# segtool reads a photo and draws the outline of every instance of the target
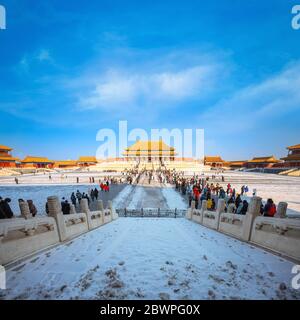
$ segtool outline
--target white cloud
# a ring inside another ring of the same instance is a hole
[[[79,106],[84,109],[123,109],[124,105],[132,107],[139,105],[143,106],[150,103],[168,103],[169,105],[189,99],[198,99],[205,95],[214,83],[217,66],[212,65],[202,66],[202,64],[190,67],[184,68],[178,71],[164,71],[152,72],[142,69],[133,73],[129,71],[119,70],[114,69],[107,72],[103,75],[92,80],[90,84],[91,89],[81,94],[79,101]]]
[[[265,120],[268,127],[271,123],[271,119],[300,109],[300,63],[291,64],[281,72],[261,82],[237,91],[230,97],[218,103],[200,116],[200,121],[207,123],[212,127],[216,127],[227,132],[240,131],[244,131],[256,127],[258,122]],[[296,117],[300,115],[295,114]]]

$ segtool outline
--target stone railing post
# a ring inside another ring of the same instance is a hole
[[[276,218],[284,218],[288,217],[286,215],[288,204],[285,202],[279,202],[277,206],[277,211],[275,215]]]
[[[33,218],[29,208],[28,203],[24,201],[20,201],[19,204],[21,215],[23,218],[28,219]]]
[[[202,224],[203,222],[204,212],[207,211],[207,200],[202,200],[200,212],[200,223]]]
[[[219,199],[218,202],[216,213],[216,217],[215,217],[217,225],[216,224],[216,229],[219,230],[220,221],[221,213],[225,212],[225,205],[226,207],[225,199]]]
[[[112,201],[108,201],[108,209],[110,210],[111,214],[112,220],[116,220],[118,218],[118,214],[116,212],[113,206],[113,205]]]
[[[193,212],[195,209],[195,202],[194,199],[191,203],[191,207],[187,209],[186,214],[186,218],[190,220],[193,219]]]
[[[105,219],[104,214],[104,210],[103,201],[101,200],[97,200],[96,205],[97,210],[100,211],[101,211],[102,223],[103,225],[104,221],[104,217]]]
[[[80,204],[81,211],[86,214],[88,226],[89,230],[93,229],[92,222],[92,218],[90,214],[89,215],[90,211],[88,204],[88,200],[86,198],[82,198],[84,199],[81,199]]]
[[[84,199],[81,199],[80,204],[81,211],[87,214],[88,212],[89,214],[90,210],[88,204],[88,200],[86,198],[82,198]]]
[[[220,214],[224,212],[225,212],[225,205],[226,207],[225,202],[225,200],[223,199],[219,199],[218,202],[217,209],[216,211]]]
[[[242,233],[242,239],[246,241],[250,241],[252,229],[255,218],[260,215],[260,211],[262,200],[261,198],[257,196],[253,196],[250,202],[247,213],[245,215],[242,227],[243,228]]]
[[[97,210],[102,211],[103,213],[104,210],[103,201],[101,200],[97,200]]]
[[[232,202],[231,204],[229,204],[227,209],[227,213],[234,213],[235,209],[235,206]]]
[[[203,212],[207,210],[207,200],[202,200],[201,207],[201,209],[200,209],[203,215]]]
[[[74,205],[72,204],[70,204],[70,214],[76,214],[76,209]]]
[[[61,204],[58,197],[54,196],[51,196],[47,198],[47,200],[49,213],[48,215],[54,218],[55,218],[57,225],[60,241],[62,241],[66,240],[67,236],[66,227],[64,219],[61,208]]]

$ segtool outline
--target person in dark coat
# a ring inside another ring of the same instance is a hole
[[[94,195],[96,200],[98,200],[98,194],[99,192],[97,188],[95,188],[94,191]]]
[[[35,217],[37,213],[37,210],[32,200],[27,200],[28,205],[30,212],[31,213],[33,217]]]
[[[62,201],[62,211],[64,215],[66,215],[70,214],[70,212],[71,208],[69,203],[66,199],[63,203]]]
[[[5,198],[3,201],[2,199],[0,204],[1,210],[1,216],[4,216],[4,219],[9,219],[13,217],[13,213],[11,209],[9,204],[11,201],[11,199],[9,198]]]
[[[2,204],[4,200],[3,201],[2,197],[0,197],[0,219],[6,219],[5,211],[4,210],[2,206]]]
[[[238,206],[236,213],[238,214],[245,215],[247,213],[248,207],[248,202],[245,200],[243,200],[243,202],[239,204],[239,208]]]
[[[212,203],[211,210],[215,210],[216,207],[216,203],[213,197],[212,199]]]
[[[95,198],[94,192],[93,188],[90,193],[90,196],[93,203]]]
[[[74,193],[75,192],[72,192],[71,197],[71,201],[74,206],[76,206],[76,197]]]
[[[47,201],[45,205],[45,209],[47,216],[49,213],[49,209],[48,202]]]
[[[237,209],[242,201],[241,197],[239,196],[241,195],[238,195],[235,200],[235,205]]]

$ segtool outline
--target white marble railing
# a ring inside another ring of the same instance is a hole
[[[21,210],[22,217],[18,218],[0,220],[0,264],[7,264],[19,259],[35,253],[52,245],[58,244],[60,242],[66,241],[98,227],[113,220],[119,218],[113,207],[111,202],[108,203],[108,208],[104,210],[102,201],[98,201],[96,211],[90,211],[88,206],[87,199],[81,199],[81,213],[75,213],[75,209],[71,204],[71,214],[67,215],[63,215],[61,209],[61,205],[58,197],[48,197],[49,216],[32,218],[26,205],[22,203]]]
[[[23,257],[41,249],[45,248],[58,243],[59,241],[59,237],[55,219],[50,217],[37,217],[32,219],[18,218],[1,220],[0,225],[0,264],[6,264],[15,260],[21,257]]]
[[[300,219],[280,218],[257,217],[254,222],[251,235],[251,242],[261,246],[286,255],[298,260],[300,260]]]
[[[206,201],[202,201],[202,208],[196,211],[194,202],[192,202],[191,208],[188,209],[186,217],[205,226],[247,242],[252,242],[262,247],[267,248],[283,255],[300,261],[300,219],[291,219],[286,217],[287,204],[283,201],[278,204],[276,217],[273,218],[260,216],[261,198],[257,197],[253,197],[249,205],[246,215],[234,214],[233,206],[229,205],[227,212],[224,212],[225,204],[223,199],[219,199],[218,203],[218,207],[216,211],[210,211],[206,210]]]

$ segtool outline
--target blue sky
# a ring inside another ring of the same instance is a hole
[[[279,157],[286,154],[285,146],[300,143],[300,30],[291,29],[291,8],[298,2],[289,0],[257,1],[230,0],[190,1],[120,1],[108,0],[70,1],[0,0],[7,10],[7,30],[0,30],[0,143],[13,147],[15,155],[22,157],[28,155],[47,156],[52,159],[67,159],[76,158],[80,155],[94,155],[99,144],[96,140],[96,132],[102,128],[116,129],[120,120],[128,120],[129,129],[138,127],[148,130],[152,128],[205,128],[205,153],[212,155],[220,154],[225,160],[242,159],[273,154]]]

